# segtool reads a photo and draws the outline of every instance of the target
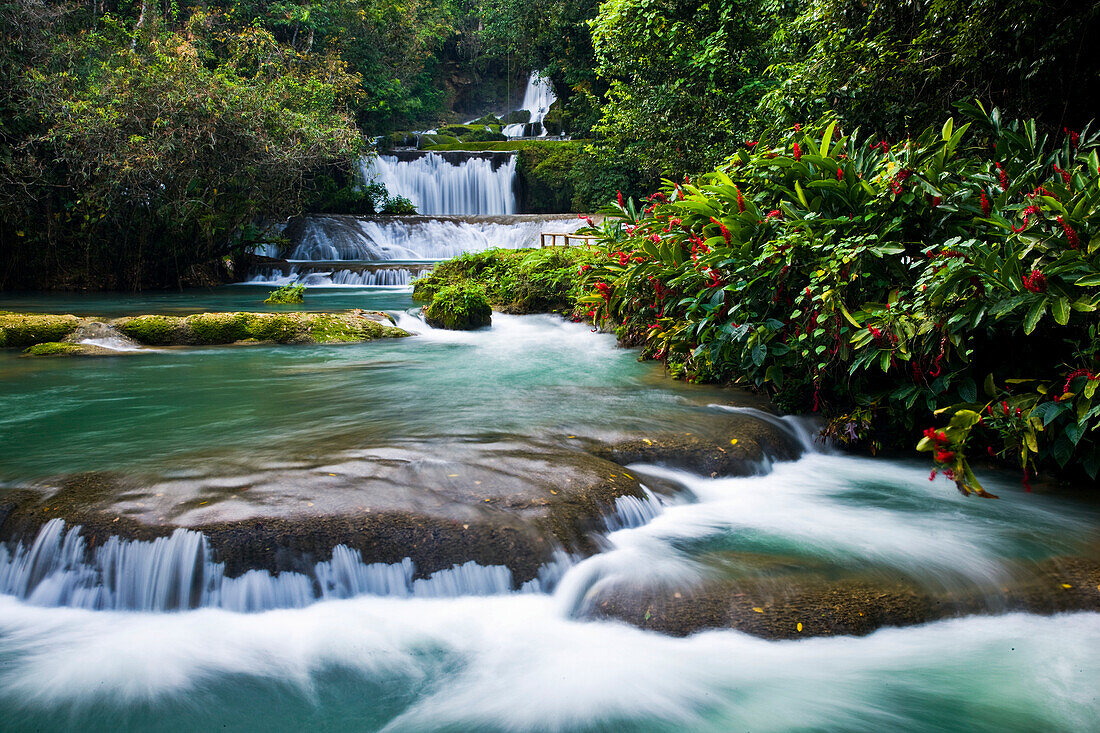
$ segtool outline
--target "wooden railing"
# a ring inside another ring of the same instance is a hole
[[[558,239],[561,238],[562,242],[560,246],[570,246],[570,240],[577,240],[582,244],[587,243],[598,238],[594,235],[580,235],[572,233],[560,233],[544,232],[540,234],[541,240],[541,248],[558,246]]]

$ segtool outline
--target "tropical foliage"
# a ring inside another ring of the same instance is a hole
[[[787,409],[820,411],[830,418],[829,434],[844,442],[907,442],[927,427],[921,446],[964,492],[983,493],[966,460],[977,452],[1018,460],[1027,476],[1039,467],[1076,465],[1095,478],[1100,470],[1100,395],[1100,324],[1100,136],[1090,130],[1049,136],[1034,122],[1003,121],[998,112],[961,104],[965,124],[950,119],[911,138],[891,140],[840,127],[834,120],[790,128],[751,142],[710,175],[667,183],[641,204],[620,197],[596,232],[602,239],[603,261],[583,269],[590,293],[579,300],[594,322],[620,324],[625,341],[645,344],[645,355],[666,360],[675,375],[706,381],[738,380],[771,391]]]

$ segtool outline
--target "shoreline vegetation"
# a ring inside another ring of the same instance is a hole
[[[620,196],[600,224],[580,231],[598,236],[597,247],[470,254],[442,264],[414,286],[415,297],[427,300],[442,286],[484,288],[492,306],[518,312],[541,310],[567,313],[615,332],[623,344],[642,347],[642,357],[663,360],[674,377],[701,382],[745,384],[768,393],[783,411],[821,414],[827,421],[825,434],[842,444],[871,450],[917,444],[964,494],[986,495],[967,458],[977,455],[1020,466],[1026,486],[1038,473],[1057,472],[1095,483],[1099,471],[1100,350],[1095,313],[1100,306],[1100,136],[1090,130],[1044,135],[1034,121],[1008,121],[975,105],[962,104],[965,124],[949,120],[910,139],[886,140],[824,120],[749,142],[727,164],[700,178],[669,181],[641,203]]]

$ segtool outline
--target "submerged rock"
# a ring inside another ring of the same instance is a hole
[[[55,487],[44,486],[22,496],[0,527],[0,540],[31,539],[43,523],[56,517],[80,526],[91,547],[113,536],[146,540],[169,535],[179,527],[203,532],[230,576],[252,569],[300,571],[328,558],[338,544],[360,552],[365,563],[395,563],[409,557],[423,575],[471,561],[484,565],[507,565],[518,584],[529,580],[562,548],[574,554],[590,555],[599,549],[592,533],[604,528],[604,518],[620,496],[645,497],[638,481],[614,464],[581,453],[526,442],[400,444],[341,453],[327,462],[256,468],[252,473],[152,480],[96,474],[69,477]]]
[[[909,626],[957,616],[1018,611],[1046,614],[1082,610],[1100,611],[1100,561],[1084,557],[1051,558],[1033,565],[1019,567],[1009,580],[994,587],[930,588],[911,581],[881,577],[823,577],[819,575],[785,575],[781,570],[765,577],[728,581],[710,581],[694,587],[669,585],[649,588],[622,586],[606,589],[590,599],[584,614],[588,618],[621,620],[639,627],[681,637],[705,630],[731,628],[767,639],[791,639],[811,636],[864,635],[886,626]]]

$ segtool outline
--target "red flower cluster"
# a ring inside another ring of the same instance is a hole
[[[1077,149],[1079,145],[1079,133],[1076,132],[1064,127],[1064,131],[1069,139],[1070,144],[1073,149]]]
[[[609,300],[611,295],[612,289],[610,285],[601,281],[596,283],[595,287],[604,300]]]
[[[1064,385],[1062,395],[1068,394],[1072,381],[1077,378],[1084,376],[1089,381],[1100,379],[1100,375],[1095,375],[1087,369],[1077,369],[1067,375]]]
[[[743,197],[742,193],[739,188],[735,187],[737,198],[738,209],[742,214],[745,210],[745,206]]]
[[[1030,275],[1024,275],[1022,278],[1025,289],[1031,292],[1038,293],[1046,292],[1047,287],[1045,277],[1038,269],[1033,269]]]
[[[1064,182],[1067,186],[1071,184],[1071,173],[1068,171],[1061,168],[1054,162],[1053,167],[1056,173],[1060,174]]]
[[[884,140],[877,143],[869,143],[869,149],[873,150],[877,149],[881,149],[883,154],[888,154],[890,150],[890,146],[888,142]]]
[[[802,156],[800,145],[798,143],[794,143],[793,148],[793,156],[796,161],[800,161]]]
[[[1008,179],[1007,174],[1000,162],[996,162],[995,165],[998,173],[1001,189],[1007,193],[1008,187]]]
[[[1014,233],[1019,233],[1025,230],[1029,224],[1029,217],[1033,214],[1041,214],[1041,209],[1036,206],[1028,206],[1023,213],[1023,222],[1019,227],[1011,226],[1011,228]]]
[[[783,218],[783,214],[781,210],[775,209],[776,210],[769,211],[766,215],[765,220],[769,220],[773,219],[782,220]]]
[[[709,282],[705,286],[709,288],[715,288],[724,285],[724,283],[721,279],[718,272],[712,269],[708,271]]]
[[[719,227],[723,237],[727,245],[731,243],[731,234],[726,226],[720,221],[714,217],[711,217],[711,222],[715,224]]]
[[[838,167],[836,172],[836,176],[838,181],[842,181],[844,178],[844,172],[842,168]]]
[[[896,173],[889,185],[892,192],[896,195],[900,195],[904,188],[905,181],[915,172],[910,169],[902,169]]]
[[[990,217],[991,209],[991,204],[989,199],[984,189],[981,192],[981,208],[983,216]]]
[[[937,431],[933,428],[926,428],[923,435],[930,440],[934,446],[934,455],[936,463],[947,464],[954,460],[956,455],[954,451],[947,450],[949,443],[948,437],[944,431]],[[929,478],[934,478],[934,474]]]
[[[591,265],[587,264],[583,264],[579,269],[578,274],[583,273],[591,269]]]
[[[618,192],[617,190],[617,202],[620,208],[624,206],[624,199],[620,189]]]
[[[745,145],[750,150],[754,148],[758,145],[758,141],[747,141],[746,140]]]
[[[586,222],[587,226],[592,227],[594,226],[592,219],[588,216],[583,214],[578,216],[578,218]]]
[[[1072,249],[1078,249],[1079,245],[1079,239],[1074,229],[1064,220],[1062,216],[1058,216],[1057,219],[1058,223],[1062,226],[1067,238],[1069,244]]]

